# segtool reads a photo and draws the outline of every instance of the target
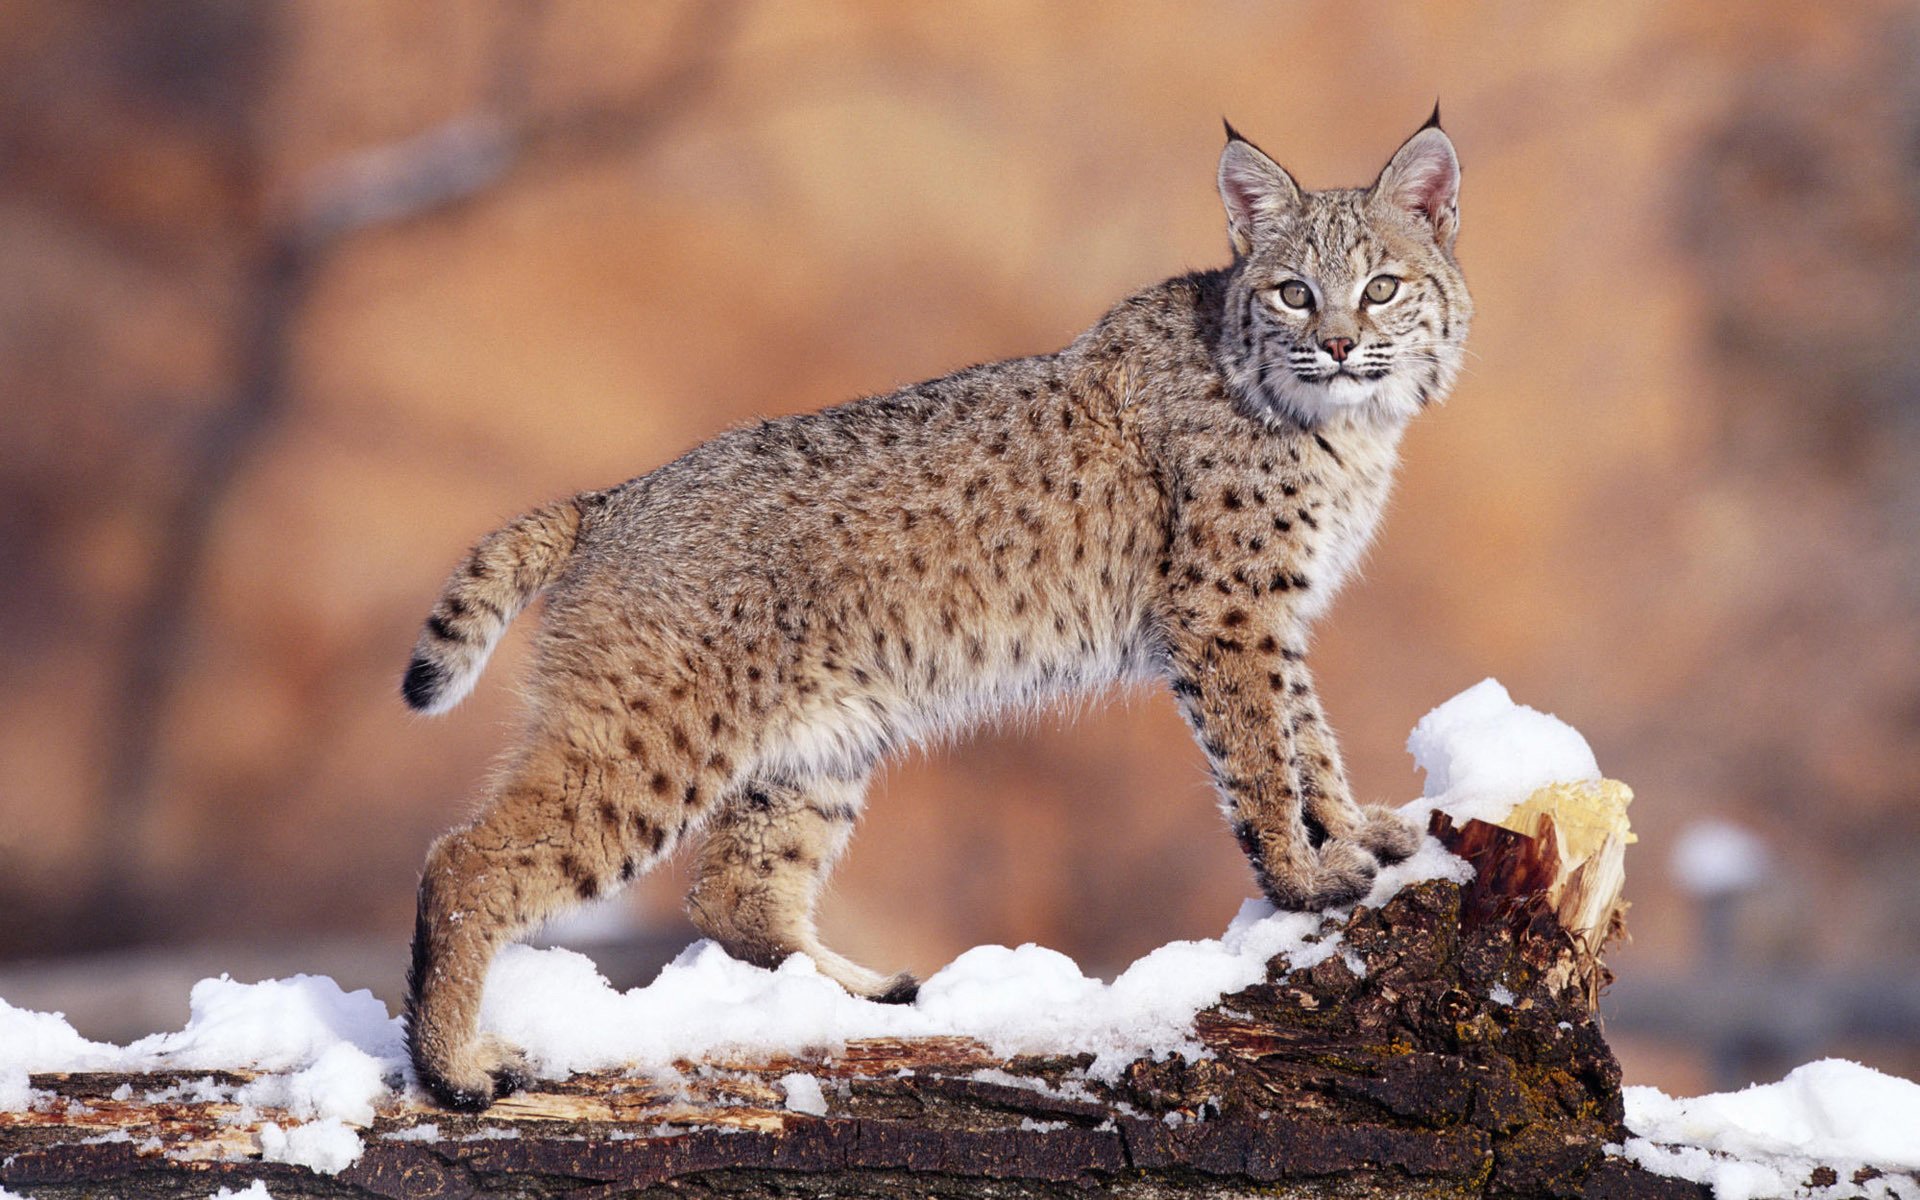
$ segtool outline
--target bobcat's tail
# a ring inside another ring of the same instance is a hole
[[[452,575],[425,622],[402,683],[402,697],[413,710],[436,715],[452,708],[468,695],[509,622],[535,595],[558,579],[573,555],[582,519],[581,497],[558,502],[529,512],[482,539]]]

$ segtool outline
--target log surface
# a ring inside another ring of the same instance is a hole
[[[1001,1058],[965,1039],[873,1040],[802,1058],[684,1063],[677,1080],[593,1074],[544,1084],[472,1117],[398,1100],[363,1131],[364,1154],[336,1176],[260,1159],[260,1124],[286,1114],[245,1112],[220,1101],[151,1098],[196,1076],[51,1075],[32,1078],[56,1098],[25,1113],[0,1114],[0,1186],[42,1200],[84,1196],[199,1197],[261,1179],[275,1197],[978,1196],[1325,1196],[1704,1197],[1704,1188],[1652,1176],[1604,1151],[1623,1140],[1620,1074],[1568,960],[1576,945],[1546,904],[1471,905],[1459,885],[1436,880],[1411,886],[1378,910],[1359,909],[1341,931],[1342,951],[1295,973],[1277,958],[1265,980],[1199,1013],[1192,1032],[1208,1055],[1137,1060],[1111,1085],[1086,1078],[1084,1058]],[[797,1070],[817,1077],[828,1105],[824,1117],[788,1110],[779,1078]],[[214,1083],[243,1084],[248,1076],[229,1072]]]
[[[1625,1141],[1620,1069],[1594,1017],[1606,941],[1623,930],[1627,788],[1602,780],[1543,787],[1496,825],[1434,813],[1430,832],[1476,868],[1468,885],[1429,879],[1323,933],[1340,944],[1309,968],[1275,957],[1263,980],[1197,1013],[1185,1047],[1138,1059],[1113,1079],[1090,1078],[1087,1056],[1002,1058],[966,1038],[870,1039],[807,1055],[684,1062],[658,1078],[610,1072],[542,1083],[476,1116],[448,1114],[398,1092],[362,1131],[360,1156],[336,1175],[263,1159],[263,1128],[299,1124],[290,1114],[234,1104],[249,1073],[33,1076],[47,1096],[26,1112],[0,1113],[0,1188],[35,1197],[201,1197],[263,1181],[275,1197],[874,1197],[1474,1197],[1708,1200],[1706,1187],[1654,1175],[1609,1151]],[[1826,1200],[1862,1195],[1878,1175],[1818,1166],[1805,1182]],[[793,1111],[782,1078],[797,1071],[815,1077],[826,1111]]]

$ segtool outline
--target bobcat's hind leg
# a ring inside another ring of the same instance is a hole
[[[640,785],[631,772],[587,757],[568,745],[531,750],[497,785],[487,806],[473,822],[440,838],[429,852],[420,887],[405,1017],[407,1047],[418,1081],[442,1106],[476,1112],[527,1081],[516,1052],[479,1031],[480,1000],[490,963],[499,948],[551,916],[608,893],[670,852],[688,822],[696,820],[718,790],[707,775],[652,773],[659,786]]]
[[[800,785],[761,778],[728,796],[709,822],[687,908],[696,926],[738,959],[773,968],[797,951],[809,955],[821,972],[854,994],[882,1002],[902,1003],[914,1000],[919,985],[910,974],[884,976],[851,961],[821,945],[814,924],[815,906],[828,874],[846,847],[861,808],[865,782],[816,779]]]

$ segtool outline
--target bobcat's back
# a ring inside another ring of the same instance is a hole
[[[584,528],[568,576],[552,594],[539,668],[586,711],[618,704],[631,688],[667,687],[699,674],[686,660],[718,663],[724,687],[700,720],[750,728],[749,740],[770,770],[859,772],[900,742],[943,732],[1001,708],[1141,669],[1149,659],[1146,610],[1150,578],[1164,550],[1164,499],[1140,441],[1112,394],[1078,385],[1058,359],[1034,359],[978,368],[894,394],[734,431],[613,492]]]

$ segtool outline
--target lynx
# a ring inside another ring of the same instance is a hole
[[[418,1080],[442,1105],[473,1111],[522,1084],[518,1056],[477,1029],[483,981],[497,948],[566,907],[606,894],[703,835],[689,906],[696,925],[739,959],[770,966],[803,952],[854,995],[910,1003],[914,978],[876,974],[820,945],[812,916],[824,879],[847,845],[875,764],[903,746],[1048,697],[1141,677],[1165,678],[1208,758],[1224,812],[1266,896],[1290,910],[1342,905],[1364,895],[1379,865],[1408,856],[1418,834],[1387,811],[1357,807],[1306,663],[1308,633],[1374,534],[1408,418],[1448,392],[1460,363],[1471,303],[1455,259],[1459,163],[1435,112],[1366,188],[1310,192],[1229,125],[1217,177],[1233,253],[1229,267],[1172,278],[1124,300],[1061,352],[979,366],[892,393],[730,431],[641,477],[534,510],[482,540],[451,578],[427,620],[402,684],[410,707],[439,714],[465,698],[511,617],[544,590],[526,726],[476,816],[432,845],[421,881],[405,1022]]]

